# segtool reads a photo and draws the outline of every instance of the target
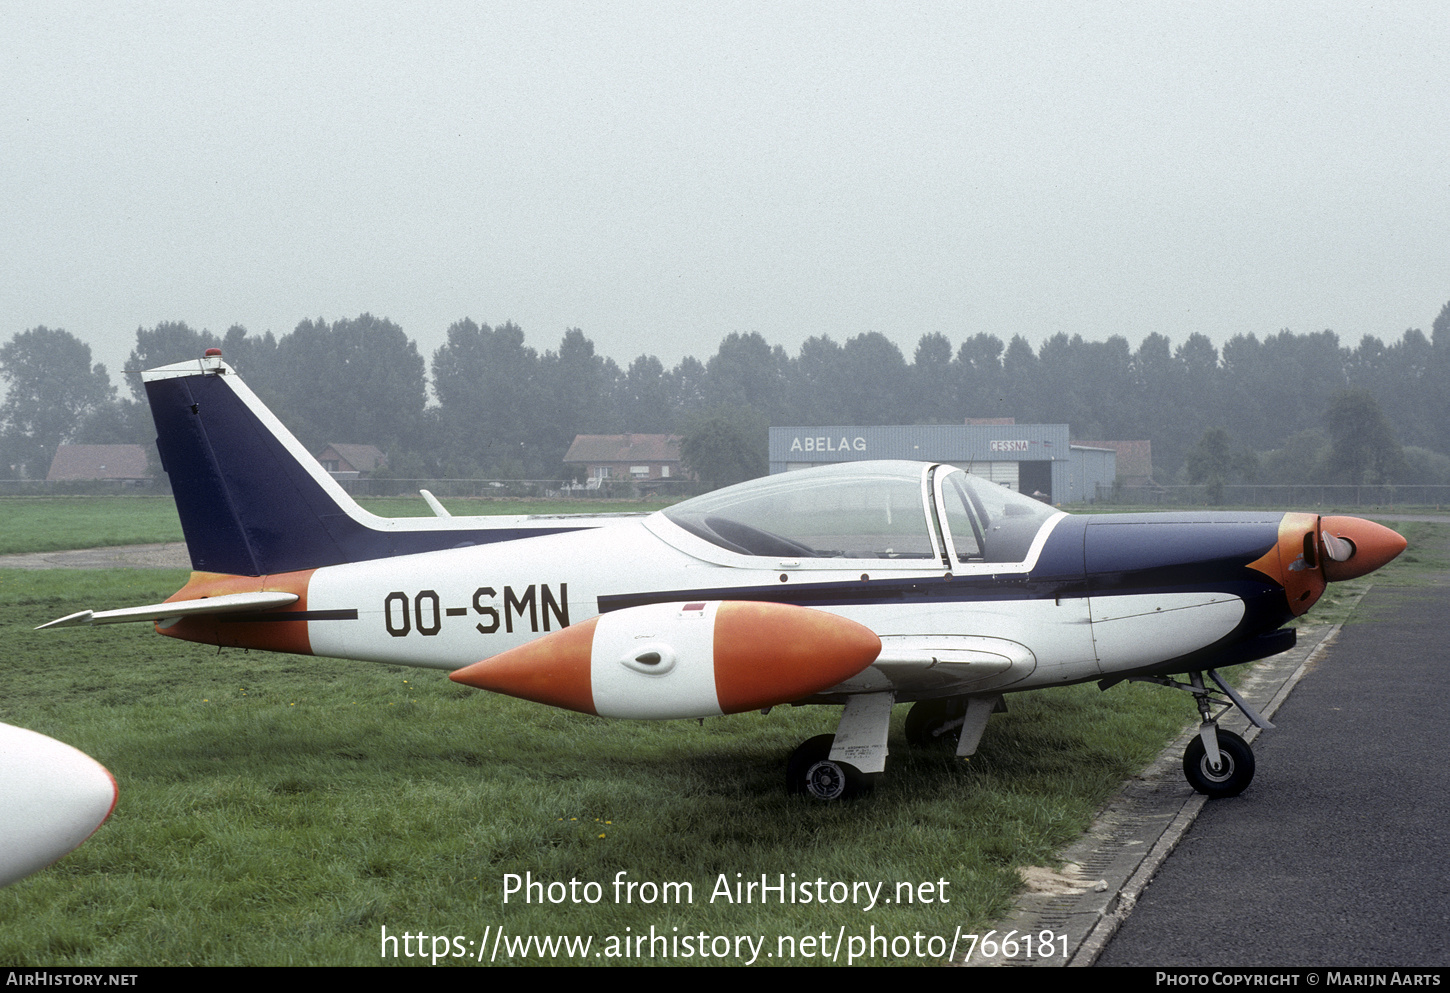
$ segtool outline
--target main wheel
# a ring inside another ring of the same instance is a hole
[[[961,697],[923,700],[914,704],[908,713],[904,729],[907,740],[913,747],[936,747],[946,745],[955,747],[963,718],[966,712],[966,699]]]
[[[1202,738],[1196,735],[1185,751],[1183,761],[1185,776],[1194,790],[1213,798],[1236,797],[1250,785],[1255,773],[1255,760],[1250,746],[1237,734],[1217,728],[1220,764],[1216,769],[1210,764]]]
[[[789,793],[808,796],[821,801],[834,801],[852,798],[870,791],[874,784],[874,778],[845,763],[830,760],[829,756],[834,740],[834,735],[824,734],[809,739],[794,751],[787,764],[787,788]]]

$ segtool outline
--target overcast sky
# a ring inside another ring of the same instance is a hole
[[[285,335],[302,319],[377,314],[399,323],[429,358],[455,319],[520,323],[532,347],[551,348],[574,325],[623,366],[641,353],[706,359],[730,331],[755,331],[794,354],[805,337],[881,331],[910,355],[922,333],[1024,335],[1035,344],[1059,330],[1093,339],[1169,335],[1336,331],[1346,343],[1428,327],[1450,294],[1450,9],[1439,3],[557,3],[115,3],[0,0],[0,340],[41,323],[87,340],[116,377],[138,326],[179,319],[220,333],[233,323]]]

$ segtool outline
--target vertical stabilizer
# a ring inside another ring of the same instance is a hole
[[[159,455],[170,480],[194,570],[255,576],[572,530],[574,527],[470,527],[455,518],[380,518],[360,508],[213,349],[203,359],[152,369],[142,374],[156,427]]]

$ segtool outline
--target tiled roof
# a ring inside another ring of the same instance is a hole
[[[58,448],[46,478],[50,481],[109,479],[150,479],[145,451],[142,446],[133,444],[96,445],[62,444]]]
[[[681,435],[647,434],[636,434],[614,435],[577,435],[564,458],[563,462],[588,464],[613,463],[679,462]]]
[[[361,472],[372,472],[381,465],[386,465],[386,455],[376,446],[369,444],[330,443],[318,457],[320,461],[329,448],[353,470]]]

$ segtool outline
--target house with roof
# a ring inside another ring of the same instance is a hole
[[[379,448],[370,444],[330,443],[316,456],[323,468],[336,477],[342,479],[365,478],[378,469],[387,466],[387,457]]]
[[[82,444],[62,444],[58,447],[46,477],[47,482],[65,482],[106,480],[135,485],[149,484],[153,479],[144,446],[132,444],[90,445]]]
[[[565,465],[582,468],[587,488],[597,488],[609,481],[631,480],[637,483],[684,478],[680,452],[681,435],[627,433],[618,435],[577,435],[563,459]]]

